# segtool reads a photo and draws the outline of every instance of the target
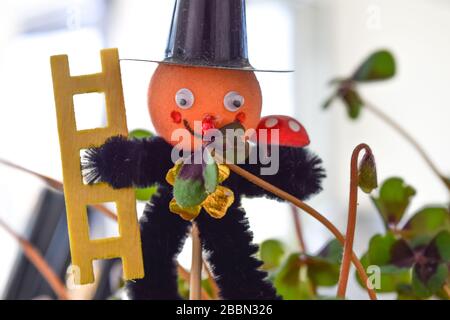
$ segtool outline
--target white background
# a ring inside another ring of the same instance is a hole
[[[361,88],[363,95],[399,122],[423,145],[444,173],[450,173],[448,148],[450,107],[450,2],[443,0],[341,0],[306,1],[248,0],[248,19],[250,60],[255,67],[269,69],[296,68],[296,74],[259,74],[264,96],[264,114],[286,114],[297,117],[308,130],[312,140],[311,148],[323,158],[328,177],[324,185],[325,191],[310,202],[344,231],[348,197],[349,160],[352,150],[358,143],[365,142],[371,145],[376,156],[380,181],[387,177],[398,175],[417,188],[418,193],[411,207],[411,212],[427,204],[442,204],[448,201],[448,195],[413,149],[384,124],[365,111],[358,122],[349,121],[341,104],[337,103],[327,113],[320,109],[321,104],[331,92],[327,85],[329,79],[350,74],[361,60],[376,49],[387,48],[395,54],[398,64],[398,74],[394,80],[384,83],[367,85]],[[174,1],[159,0],[95,1],[20,1],[2,1],[0,8],[0,157],[61,180],[61,167],[48,56],[62,53],[69,54],[72,71],[77,75],[99,71],[98,50],[104,47],[118,47],[122,58],[163,58]],[[39,180],[0,165],[0,217],[20,233],[24,233],[27,222],[43,185]],[[261,200],[245,201],[256,242],[271,238],[282,238],[295,250],[296,242],[288,205]],[[152,128],[146,106],[146,89],[155,65],[148,64],[123,63],[122,69],[129,128]],[[382,230],[382,226],[366,195],[361,195],[356,245],[357,252],[365,251],[369,237]],[[0,293],[6,281],[17,253],[16,243],[0,229]],[[318,250],[331,236],[318,223],[306,217],[302,217],[307,244],[311,251]],[[102,121],[104,114],[99,109],[82,114],[83,121]],[[355,285],[351,287],[350,298],[367,298]],[[181,258],[182,264],[189,265],[189,243]],[[31,33],[32,29],[43,30],[59,25],[56,31]],[[108,19],[101,20],[107,7]]]

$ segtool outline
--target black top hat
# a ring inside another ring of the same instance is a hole
[[[252,68],[248,58],[245,2],[245,0],[176,0],[166,54],[164,61],[142,60],[168,64],[236,70],[267,72],[290,72],[288,71],[263,70]],[[126,60],[140,60],[138,59],[122,59]]]
[[[249,62],[248,56],[245,5],[245,0],[177,0],[174,11],[165,62],[210,67],[219,67],[243,69],[253,69]]]

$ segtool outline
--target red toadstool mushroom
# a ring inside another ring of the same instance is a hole
[[[260,121],[256,131],[257,133],[253,139],[260,143],[276,144],[272,140],[272,130],[279,130],[279,140],[277,144],[282,146],[299,147],[304,147],[309,145],[310,141],[309,137],[305,128],[295,119],[291,117],[287,116],[275,115],[263,117]],[[267,141],[261,141],[261,135],[260,130],[267,130]]]

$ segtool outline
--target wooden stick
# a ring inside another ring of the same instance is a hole
[[[198,228],[195,222],[192,225],[192,259],[190,279],[190,300],[201,300],[201,283],[202,259],[202,251]]]
[[[287,201],[306,212],[320,222],[339,240],[342,245],[345,245],[345,239],[341,232],[325,217],[316,210],[299,199],[254,175],[238,166],[233,164],[227,164],[230,170],[262,188]],[[372,288],[368,287],[368,277],[363,266],[354,252],[352,255],[352,261],[356,268],[359,276],[367,289],[369,297],[373,300],[377,299],[375,291]]]
[[[188,271],[178,263],[177,265],[177,269],[178,273],[183,280],[188,283],[190,283],[190,272]],[[201,290],[201,299],[204,300],[210,300],[212,299],[203,287]]]

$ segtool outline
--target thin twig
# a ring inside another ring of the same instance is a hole
[[[23,252],[28,259],[36,268],[47,282],[60,300],[68,300],[69,296],[63,283],[59,278],[51,267],[45,260],[36,248],[27,240],[18,234],[7,225],[4,221],[0,219],[0,227],[2,228],[11,236],[18,242]]]
[[[345,299],[346,292],[350,270],[351,260],[353,249],[353,245],[356,227],[358,192],[358,184],[359,180],[358,175],[358,160],[360,152],[363,150],[371,155],[372,152],[369,146],[365,144],[359,144],[354,150],[352,155],[350,173],[351,171],[350,182],[349,205],[347,227],[343,256],[338,284],[337,297],[343,299]]]
[[[47,176],[37,173],[29,169],[20,166],[10,162],[6,160],[0,159],[0,163],[26,173],[32,175],[41,179],[54,189],[60,192],[63,192],[63,183]],[[105,206],[100,204],[94,205],[93,206],[107,217],[117,221],[117,215]],[[190,283],[190,273],[178,264],[177,267],[181,277],[187,282]],[[202,288],[201,296],[203,300],[210,300],[209,295]]]
[[[294,225],[298,243],[300,251],[300,253],[306,253],[307,251],[306,245],[305,242],[303,235],[301,222],[300,217],[300,215],[296,206],[292,205],[290,205],[293,221],[294,219]]]
[[[191,238],[192,236],[192,259],[190,279],[190,300],[201,300],[201,283],[202,259],[202,251],[198,228],[195,222],[192,225]]]
[[[48,185],[53,188],[57,190],[63,192],[63,183],[47,176],[43,175],[31,170],[18,165],[6,160],[2,159],[0,159],[0,163],[4,165],[32,175],[43,180]]]
[[[433,172],[444,184],[450,192],[450,181],[438,168],[432,160],[428,155],[422,146],[414,139],[412,135],[407,132],[402,126],[395,121],[373,104],[366,101],[364,103],[365,108],[371,112],[387,124],[396,131],[406,140],[412,145],[421,156]]]
[[[104,205],[100,204],[96,204],[94,205],[89,205],[91,206],[98,210],[98,211],[102,213],[107,217],[115,221],[119,220],[118,219],[117,214],[116,214],[109,209]]]
[[[325,226],[341,243],[343,246],[345,243],[345,239],[341,232],[326,218],[316,210],[296,197],[280,189],[234,164],[227,164],[232,171],[251,182],[281,198],[293,204],[309,214]],[[368,277],[362,265],[357,256],[353,252],[352,257],[352,261],[356,268],[359,276],[366,287],[370,298],[373,300],[377,299],[375,291],[372,288],[368,287]]]
[[[20,171],[22,171],[43,180],[47,185],[58,191],[63,193],[64,191],[63,183],[53,178],[43,175],[31,170],[15,164],[4,159],[0,159],[0,163]],[[106,216],[116,221],[117,221],[117,215],[109,209],[104,205],[100,204],[92,205],[93,207],[102,213]]]

